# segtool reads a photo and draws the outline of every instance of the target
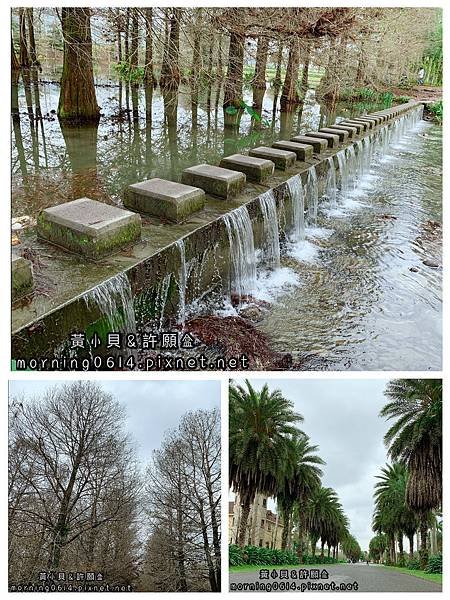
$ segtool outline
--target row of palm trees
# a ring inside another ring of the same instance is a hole
[[[384,438],[392,464],[382,468],[375,486],[374,501],[373,530],[377,534],[370,542],[370,554],[377,560],[381,560],[386,553],[388,562],[401,565],[405,564],[403,538],[409,539],[409,557],[411,561],[414,557],[414,535],[420,533],[420,546],[419,553],[421,569],[425,569],[428,561],[428,530],[436,528],[436,513],[441,509],[442,501],[442,380],[428,379],[403,379],[391,381],[384,392],[389,401],[381,411],[380,416],[395,420],[387,432]]]
[[[237,541],[239,546],[245,546],[247,539],[247,527],[250,510],[257,494],[263,494],[276,499],[283,521],[282,549],[290,548],[292,531],[298,535],[297,551],[300,561],[309,543],[313,557],[320,539],[322,558],[327,545],[329,557],[333,552],[333,558],[337,558],[339,544],[351,560],[358,560],[361,553],[358,543],[349,533],[349,522],[334,490],[321,485],[322,471],[320,467],[325,464],[318,454],[318,447],[311,444],[310,438],[297,425],[303,421],[303,416],[294,412],[292,402],[286,399],[279,390],[270,391],[266,383],[258,393],[247,380],[245,387],[231,383],[229,393],[229,481],[241,504],[241,514]]]

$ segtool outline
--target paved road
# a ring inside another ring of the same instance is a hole
[[[272,570],[269,575],[269,579],[260,579],[260,571],[248,572],[230,573],[230,591],[282,591],[282,585],[289,584],[289,591],[334,591],[332,587],[314,588],[308,587],[301,589],[302,584],[306,586],[316,584],[321,584],[340,587],[346,586],[346,591],[375,592],[442,592],[442,586],[434,582],[427,581],[414,576],[398,572],[372,564],[359,563],[354,565],[350,564],[327,565],[323,566],[328,574],[328,578],[311,579],[312,572],[307,579],[302,579],[289,577],[289,580],[280,577],[279,570],[277,578],[271,578]],[[256,588],[251,585],[249,590],[248,584],[256,584]],[[307,567],[308,571],[318,567]],[[271,590],[262,586],[273,586]]]

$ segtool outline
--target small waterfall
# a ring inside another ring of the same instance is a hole
[[[273,188],[263,193],[259,198],[260,208],[263,216],[264,228],[264,251],[266,262],[271,268],[276,269],[280,267],[280,247],[278,223],[278,219],[276,207],[276,203]]]
[[[84,299],[88,308],[94,307],[98,308],[103,316],[107,318],[109,327],[111,331],[120,331],[127,334],[136,333],[136,322],[131,288],[130,283],[126,274],[122,272],[111,278],[89,291],[84,295]]]
[[[167,301],[168,295],[172,274],[168,272],[164,277],[159,283],[158,285],[155,303],[155,310],[156,316],[158,323],[158,330],[161,331],[163,327],[164,318],[164,314]]]
[[[336,187],[337,189],[335,167],[333,157],[327,157],[327,176],[325,186],[325,196],[330,202],[332,206],[336,206]]]
[[[187,275],[187,267],[185,251],[185,245],[183,239],[179,239],[176,243],[179,250],[180,256],[180,266],[178,280],[179,299],[178,320],[181,324],[183,328],[185,323],[186,315],[186,297]]]
[[[305,218],[304,195],[303,185],[300,174],[289,179],[287,183],[288,189],[292,204],[293,224],[292,241],[296,242],[305,240]]]
[[[318,180],[315,165],[308,170],[308,176],[306,186],[306,196],[308,204],[308,217],[312,222],[316,223],[317,219],[318,211]]]
[[[253,232],[252,226],[249,214],[246,206],[244,205],[225,215],[224,220],[228,235],[230,251],[230,256],[232,271],[232,289],[240,299],[253,294],[256,286],[256,261]]]
[[[341,197],[346,197],[349,192],[350,188],[349,175],[349,170],[348,168],[349,164],[346,157],[346,150],[341,150],[336,154],[339,166],[340,184]]]
[[[346,149],[346,156],[348,179],[347,177],[348,185],[348,191],[355,190],[357,185],[358,163],[356,155],[354,146],[352,145]]]

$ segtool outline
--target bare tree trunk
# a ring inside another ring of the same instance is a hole
[[[291,111],[299,101],[297,89],[299,66],[299,46],[298,37],[293,37],[290,44],[289,56],[283,88],[282,90],[280,103],[282,111]]]
[[[34,29],[34,24],[33,7],[26,9],[27,22],[29,38],[30,53],[31,65],[40,68],[40,63],[38,60],[37,55],[35,38]]]
[[[404,566],[404,555],[403,538],[403,534],[401,531],[398,535],[399,558],[399,561],[398,561],[401,566]]]
[[[255,69],[255,75],[252,82],[253,90],[253,106],[261,115],[263,101],[266,89],[266,73],[268,49],[268,41],[266,37],[260,36],[258,39]]]
[[[100,112],[96,99],[93,74],[91,30],[90,25],[90,8],[74,8],[64,7],[61,9],[62,15],[62,24],[64,43],[64,60],[58,111],[59,120],[71,123],[98,122],[100,116]]]
[[[301,99],[304,100],[308,89],[308,83],[309,69],[311,50],[311,42],[308,41],[307,43],[303,65],[301,85]]]
[[[138,9],[134,8],[131,8],[131,41],[130,64],[131,73],[135,73],[138,67],[139,60],[138,51],[138,37],[139,33],[138,26]]]
[[[284,515],[283,523],[283,527],[281,543],[281,550],[286,550],[288,543],[288,537],[290,522],[290,517],[289,513]]]
[[[167,51],[164,55],[164,59],[161,72],[160,85],[167,88],[177,89],[181,78],[179,64],[179,44],[180,32],[181,10],[180,8],[174,8],[169,17],[169,30],[167,44]]]
[[[20,7],[19,12],[19,39],[20,45],[19,60],[21,68],[29,68],[30,64],[28,49],[27,37],[26,26],[26,17],[25,13],[26,9]]]
[[[146,84],[153,86],[154,82],[153,69],[153,52],[152,21],[152,8],[144,8],[145,22],[145,28],[146,34],[145,41],[146,41],[145,50],[144,80]]]
[[[243,74],[244,44],[245,39],[243,33],[231,32],[230,36],[227,73],[224,89],[224,108],[231,107],[240,108],[242,100]]]

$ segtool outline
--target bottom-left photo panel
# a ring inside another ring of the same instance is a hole
[[[219,381],[109,380],[49,381],[25,379],[9,381],[9,490],[8,574],[10,591],[113,591],[219,592],[221,587],[221,428]]]

